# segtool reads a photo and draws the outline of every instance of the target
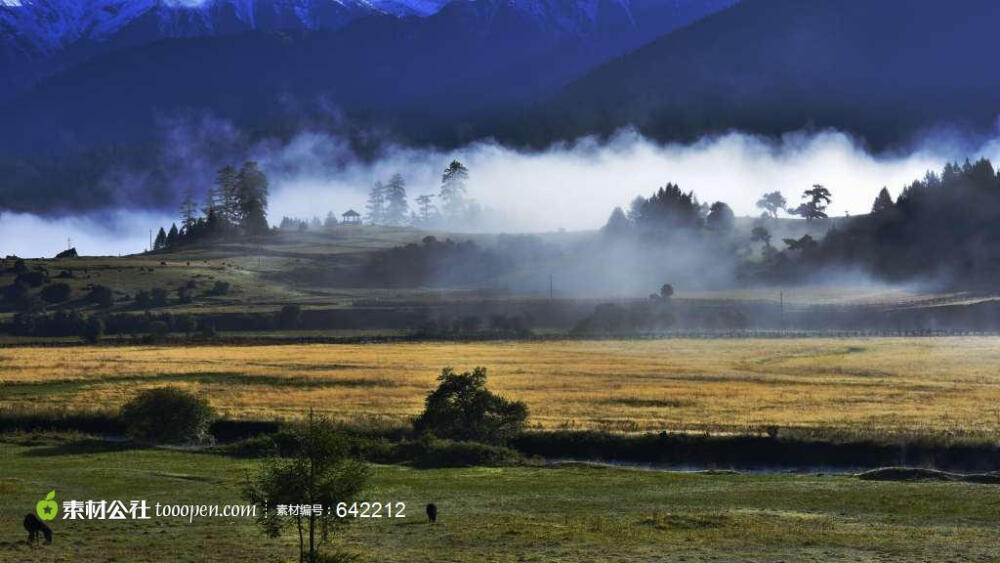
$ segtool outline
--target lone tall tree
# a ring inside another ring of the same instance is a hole
[[[317,562],[319,544],[327,540],[328,524],[346,520],[336,509],[339,503],[351,504],[366,487],[371,475],[370,469],[362,461],[351,457],[349,441],[326,420],[315,416],[310,412],[307,422],[294,430],[297,449],[292,457],[277,457],[266,460],[257,476],[246,481],[243,496],[263,509],[257,521],[269,536],[277,538],[288,525],[295,524],[299,539],[299,561]],[[309,506],[308,513],[301,510],[278,512],[277,505]],[[317,522],[322,526],[322,534],[317,538]],[[312,508],[318,505],[323,509],[318,513]]]
[[[766,193],[757,201],[756,206],[764,210],[765,213],[776,219],[778,215],[778,211],[783,210],[788,203],[780,191],[774,191],[772,192]]]
[[[443,212],[450,217],[455,217],[461,215],[464,210],[464,199],[466,191],[466,182],[469,176],[469,171],[459,160],[453,160],[445,170],[442,175],[442,184],[440,189],[439,196],[442,202]]]
[[[186,233],[188,231],[194,226],[197,221],[196,216],[197,208],[192,191],[189,189],[185,191],[185,195],[180,207],[180,214],[183,228]]]
[[[403,225],[409,212],[405,187],[405,181],[401,175],[397,173],[392,176],[385,188],[385,199],[386,203],[385,212],[385,222],[390,225]]]

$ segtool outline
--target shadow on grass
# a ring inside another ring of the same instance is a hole
[[[97,453],[106,453],[145,449],[145,445],[127,441],[111,441],[95,439],[85,439],[64,442],[37,447],[33,447],[21,454],[28,457],[51,457],[65,455],[75,455]]]

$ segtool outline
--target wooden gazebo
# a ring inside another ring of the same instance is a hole
[[[361,224],[361,215],[352,209],[350,209],[342,214],[342,224]]]

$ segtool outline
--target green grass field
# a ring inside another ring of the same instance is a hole
[[[356,520],[338,535],[335,547],[362,554],[362,561],[767,561],[1000,561],[1000,548],[995,540],[1000,504],[992,484],[864,482],[851,475],[768,475],[681,473],[587,466],[482,468],[418,470],[400,466],[377,466],[368,499],[406,502],[407,518],[396,520]],[[239,481],[256,462],[205,454],[162,450],[92,451],[64,443],[42,441],[31,445],[0,442],[0,561],[292,561],[298,557],[293,535],[268,540],[246,519],[156,519],[141,521],[54,521],[55,541],[51,546],[28,547],[20,521],[48,491],[55,488],[58,499],[136,499],[173,504],[239,504]],[[428,524],[422,510],[427,501],[439,504],[441,515],[437,525]]]

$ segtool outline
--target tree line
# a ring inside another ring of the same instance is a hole
[[[884,186],[875,197],[870,212],[831,223],[826,234],[818,239],[809,234],[774,242],[771,233],[782,213],[811,221],[828,219],[827,209],[833,198],[830,190],[818,183],[803,191],[800,204],[792,206],[780,191],[765,192],[756,203],[762,214],[752,225],[748,239],[736,240],[724,247],[728,259],[738,262],[738,276],[745,281],[794,282],[813,276],[829,268],[854,268],[891,281],[921,278],[948,284],[976,285],[993,284],[1000,274],[1000,174],[988,159],[946,164],[940,173],[930,171],[904,188],[895,200]],[[701,204],[693,192],[685,192],[670,182],[647,197],[637,197],[626,211],[615,207],[602,231],[608,237],[629,237],[650,243],[667,242],[682,235],[700,237],[731,232],[734,216],[726,203]]]
[[[402,175],[398,173],[391,176],[387,182],[376,181],[370,190],[365,210],[365,222],[374,225],[403,226],[404,225],[425,226],[473,222],[482,212],[477,202],[467,197],[467,186],[470,175],[468,168],[458,160],[453,160],[443,171],[437,193],[425,193],[414,198],[415,206],[411,207],[407,201],[406,182]]]
[[[203,203],[199,206],[194,197],[192,189],[187,191],[179,209],[180,227],[175,223],[167,230],[161,226],[153,242],[152,250],[162,250],[210,238],[221,238],[233,236],[252,236],[270,233],[267,216],[269,186],[267,177],[256,162],[248,161],[238,168],[231,165],[224,166],[217,171],[214,184],[208,189]]]

